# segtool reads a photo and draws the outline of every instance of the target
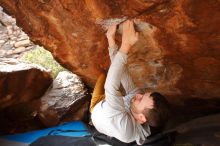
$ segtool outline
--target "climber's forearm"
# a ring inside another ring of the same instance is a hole
[[[116,45],[117,47],[116,41],[115,43],[115,39],[110,37],[111,38],[108,38],[109,49],[110,48],[115,48]]]

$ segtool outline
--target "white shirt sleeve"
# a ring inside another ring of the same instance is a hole
[[[131,100],[129,99],[133,97],[134,94],[139,92],[140,91],[139,88],[137,88],[132,79],[128,70],[127,65],[125,65],[124,70],[122,73],[121,82],[122,85],[125,90],[127,95],[130,95],[128,94],[133,95],[131,96],[125,96],[125,98],[130,98],[128,99],[125,100]],[[118,47],[116,44],[114,47],[110,47],[108,48],[109,52],[109,54],[111,62],[113,62],[114,58],[118,51]]]
[[[109,69],[106,80],[105,84],[105,88],[106,102],[114,109],[123,112],[125,111],[125,108],[122,94],[121,93],[119,87],[120,89],[120,82],[122,77],[122,73],[123,73],[125,69],[125,65],[127,64],[127,55],[119,51],[118,51]]]

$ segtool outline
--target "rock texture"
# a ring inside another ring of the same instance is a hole
[[[154,0],[150,1],[138,0],[121,1],[115,0],[82,0],[78,1],[64,0],[21,0],[17,1],[11,0],[0,0],[0,4],[4,10],[17,19],[17,22],[31,38],[34,42],[42,45],[52,52],[54,57],[68,69],[81,76],[88,85],[93,86],[100,72],[108,69],[110,63],[107,50],[107,44],[105,36],[105,28],[113,22],[120,22],[128,18],[136,18],[140,20],[136,27],[140,34],[140,41],[133,48],[129,56],[129,69],[138,86],[152,90],[157,90],[170,97],[171,101],[178,101],[180,97],[198,97],[206,99],[220,96],[220,26],[220,11],[220,0]],[[118,39],[119,44],[121,39]]]
[[[0,57],[15,58],[19,58],[23,53],[36,47],[29,39],[28,35],[22,31],[22,29],[17,26],[16,23],[15,19],[3,12],[3,8],[1,6],[0,8]]]
[[[183,145],[187,143],[189,143],[195,145],[207,145],[218,146],[220,141],[219,137],[220,137],[220,114],[215,114],[217,115],[213,115],[195,119],[189,122],[185,123],[181,125],[176,128],[178,132],[177,133],[175,139],[175,145]]]
[[[79,77],[72,73],[65,71],[59,73],[51,86],[45,94],[41,99],[40,109],[39,110],[38,114],[42,122],[47,126],[53,126],[58,124],[64,120],[67,113],[71,114],[69,118],[69,119],[74,120],[82,120],[83,116],[84,116],[86,111],[88,108],[88,103],[86,99],[87,91],[87,90],[82,82]],[[82,113],[79,115],[77,115],[77,112]]]
[[[24,63],[18,61],[14,59],[7,59],[1,58],[0,61],[0,110],[2,110],[7,107],[18,104],[23,103],[27,103],[36,99],[40,98],[45,92],[50,85],[52,81],[52,79],[48,71],[41,67],[37,65]]]
[[[52,79],[49,73],[49,71],[38,65],[34,64],[24,63],[12,58],[0,58],[0,119],[1,123],[0,128],[0,135],[5,134],[11,134],[34,130],[35,129],[40,129],[46,126],[53,126],[65,122],[75,120],[83,120],[84,122],[88,122],[88,111],[89,101],[90,97],[86,88],[79,77],[76,75],[66,71],[60,72],[52,84]]]

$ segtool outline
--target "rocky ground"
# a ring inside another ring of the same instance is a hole
[[[21,28],[19,28],[16,24],[16,20],[10,16],[3,12],[3,8],[1,6],[0,9],[0,58],[4,57],[11,58],[18,58],[23,55],[23,53],[30,50],[35,48],[38,45],[33,44],[30,40],[28,36],[25,32],[23,32]]]

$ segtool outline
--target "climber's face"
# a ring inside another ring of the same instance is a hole
[[[138,122],[142,124],[143,123],[147,121],[147,117],[145,117],[147,110],[152,109],[153,107],[153,100],[150,95],[151,93],[152,92],[147,92],[143,94],[136,94],[131,100],[131,108],[130,106],[133,116],[134,114],[134,117]]]

